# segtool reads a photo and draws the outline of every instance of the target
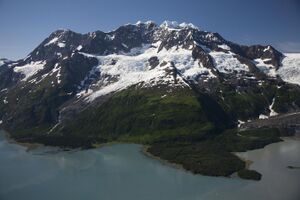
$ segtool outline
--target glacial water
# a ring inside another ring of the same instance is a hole
[[[255,162],[249,167],[263,173],[262,181],[248,181],[235,178],[212,177],[197,175],[165,165],[159,161],[146,156],[141,152],[142,146],[131,144],[124,144],[108,146],[98,149],[75,151],[64,151],[51,147],[42,147],[28,151],[22,146],[8,142],[2,133],[0,137],[0,200],[86,200],[176,200],[214,200],[218,199],[231,200],[237,199],[250,200],[300,200],[300,169],[290,169],[286,166],[300,166],[300,140],[288,139],[283,142],[269,145],[263,149],[240,153],[245,158]]]

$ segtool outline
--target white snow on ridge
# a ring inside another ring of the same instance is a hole
[[[52,44],[56,44],[57,43],[57,46],[61,48],[63,48],[67,45],[63,42],[58,42],[59,41],[59,37],[56,37],[54,38],[44,45],[45,47],[51,45]]]
[[[5,64],[4,61],[0,60],[0,66],[4,65]]]
[[[136,22],[135,25],[139,25],[144,24],[148,25],[152,23],[153,23],[155,22],[150,20],[145,22],[139,20],[139,21]]]
[[[213,41],[219,41],[219,37],[218,39],[213,33],[208,32],[205,36],[205,38]]]
[[[36,62],[31,62],[28,64],[21,66],[17,66],[14,68],[14,72],[23,74],[26,76],[21,80],[24,81],[28,80],[28,78],[29,78],[35,74],[40,70],[43,69],[43,68],[46,63],[45,61],[38,61]]]
[[[287,53],[286,52],[285,57],[282,61],[282,65],[277,72],[284,81],[291,83],[300,85],[300,53]]]
[[[270,64],[265,64],[264,61],[268,61],[268,59],[263,60],[259,58],[260,59],[255,59],[254,61],[256,65],[256,67],[266,74],[267,75],[272,77],[276,77],[277,74],[275,66],[274,66]]]
[[[44,45],[45,47],[57,42],[59,38],[56,37],[54,38]]]
[[[241,63],[238,59],[234,57],[234,54],[230,52],[228,53],[213,51],[212,50],[209,54],[211,55],[215,62],[215,66],[219,72],[224,73],[229,73],[247,71],[245,72],[249,71],[249,69],[247,65]]]
[[[228,50],[228,51],[232,49],[227,45],[225,44],[221,44],[223,45],[218,45],[219,48],[226,50]]]
[[[191,23],[186,23],[184,22],[179,24],[178,22],[174,21],[164,21],[160,26],[161,28],[165,28],[169,30],[177,30],[187,28],[199,29],[199,28]]]
[[[265,52],[267,51],[270,50],[270,46],[268,46],[262,51]]]
[[[143,85],[148,86],[156,85],[160,83],[165,83],[185,86],[187,85],[183,79],[179,76],[177,76],[177,84],[174,83],[174,79],[172,75],[168,75],[168,71],[172,71],[172,67],[170,63],[173,62],[175,67],[177,68],[184,78],[193,78],[197,75],[202,75],[207,78],[215,77],[210,70],[198,64],[198,61],[193,59],[191,50],[187,50],[180,48],[179,49],[173,48],[168,51],[164,49],[157,53],[159,44],[155,44],[151,45],[145,45],[141,48],[132,49],[128,54],[113,54],[105,56],[96,56],[82,53],[83,55],[96,57],[99,61],[100,65],[97,67],[103,77],[106,75],[118,79],[112,83],[104,83],[105,86],[89,95],[88,100],[91,101],[100,96],[116,91],[121,90],[138,83],[143,83]],[[160,64],[152,70],[149,65],[148,59],[154,56],[158,57]],[[159,65],[165,61],[167,65]]]

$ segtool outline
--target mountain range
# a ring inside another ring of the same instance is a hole
[[[227,40],[217,33],[204,31],[192,24],[166,21],[159,25],[150,21],[124,25],[111,32],[97,31],[85,34],[76,33],[70,30],[58,30],[52,33],[25,58],[15,61],[0,59],[0,124],[16,141],[37,142],[54,145],[76,147],[117,140],[149,143],[159,140],[189,136],[208,137],[236,127],[248,121],[259,119],[266,119],[281,114],[300,111],[300,54],[294,53],[283,54],[270,45],[241,45]]]

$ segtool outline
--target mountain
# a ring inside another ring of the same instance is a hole
[[[124,25],[111,32],[96,31],[91,33],[82,34],[67,30],[56,30],[25,58],[17,61],[0,60],[0,123],[3,129],[7,130],[12,138],[20,142],[36,142],[52,145],[72,147],[90,147],[94,144],[113,141],[134,142],[151,145],[148,150],[151,154],[182,165],[193,172],[211,175],[229,175],[244,168],[244,163],[229,152],[241,151],[260,147],[280,140],[278,136],[289,133],[290,126],[275,126],[276,129],[238,132],[236,128],[245,122],[271,118],[275,116],[300,111],[300,54],[283,54],[271,46],[255,45],[249,46],[236,44],[225,39],[218,33],[204,31],[192,24],[164,21],[161,26],[149,21]],[[248,172],[242,172],[247,177]]]

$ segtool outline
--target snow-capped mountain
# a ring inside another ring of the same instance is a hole
[[[84,34],[76,33],[70,30],[59,30],[54,32],[47,38],[25,58],[14,62],[0,60],[0,120],[7,129],[17,130],[22,129],[31,130],[36,128],[45,132],[55,132],[59,126],[64,127],[66,123],[80,115],[91,107],[100,107],[122,92],[131,89],[150,91],[154,88],[163,90],[161,98],[172,94],[177,91],[188,90],[208,96],[225,112],[232,121],[255,119],[262,115],[268,117],[275,113],[281,113],[299,109],[300,105],[298,95],[293,95],[299,91],[300,77],[300,54],[283,54],[271,46],[254,45],[250,46],[240,45],[226,40],[218,33],[204,31],[192,24],[166,21],[159,25],[150,21],[124,25],[113,31],[107,33],[100,31]],[[292,92],[287,100],[283,97],[281,90]],[[241,110],[242,105],[234,105],[244,103],[248,110]],[[274,112],[273,104],[276,108]]]

